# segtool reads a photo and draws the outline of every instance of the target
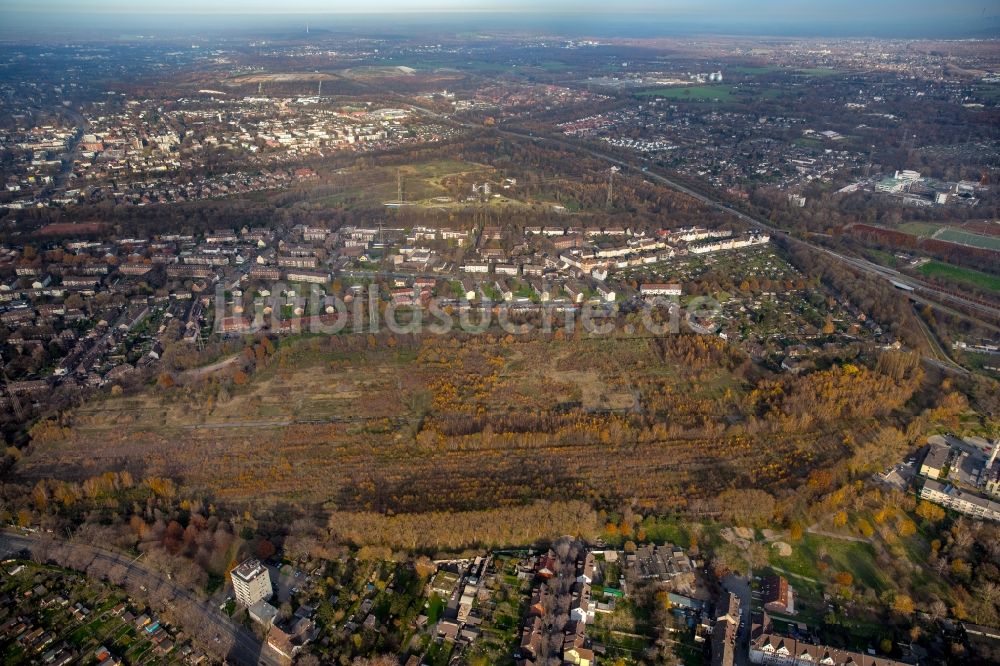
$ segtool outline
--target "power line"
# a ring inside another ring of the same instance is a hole
[[[612,166],[608,172],[607,196],[606,203],[606,207],[610,209],[613,204],[613,182],[614,174],[621,170],[616,166]]]
[[[11,404],[18,421],[23,421],[25,416],[23,408],[14,390],[10,386],[10,380],[7,374],[6,366],[1,355],[0,357],[0,374],[2,374],[5,386],[10,397]]]

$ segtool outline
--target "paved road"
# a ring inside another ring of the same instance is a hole
[[[722,584],[723,589],[736,595],[740,599],[741,611],[740,625],[737,636],[737,644],[735,652],[735,666],[746,666],[749,662],[749,645],[751,629],[751,586],[748,578],[734,574],[729,574],[723,579]]]
[[[940,344],[936,336],[923,319],[919,312],[916,312],[916,305],[914,302],[914,316],[933,354],[941,364],[951,367],[962,372],[968,372],[951,359]]]
[[[66,149],[59,157],[61,164],[58,172],[54,178],[51,187],[43,191],[43,196],[53,195],[64,190],[74,166],[74,160],[77,156],[77,149],[82,138],[87,129],[88,125],[86,118],[72,108],[64,107],[60,111],[69,116],[69,118],[76,126],[73,136],[67,143]]]
[[[568,149],[584,153],[616,166],[635,169],[637,163],[642,165],[639,169],[643,175],[670,188],[688,195],[705,204],[732,216],[753,227],[767,232],[773,237],[780,237],[790,243],[807,246],[865,274],[894,284],[901,283],[913,288],[909,295],[912,300],[918,303],[947,308],[944,304],[948,303],[964,308],[966,312],[953,312],[967,318],[970,311],[989,320],[1000,323],[1000,308],[951,293],[911,276],[866,260],[838,253],[823,246],[792,235],[759,219],[734,208],[726,202],[694,190],[653,170],[655,162],[643,156],[634,156],[629,162],[617,156],[569,141],[558,136],[537,134],[514,129],[496,128],[495,133],[516,139],[555,144]],[[426,114],[446,122],[473,129],[483,129],[479,124],[460,121],[427,108],[416,106],[408,102],[410,106]],[[953,371],[961,367],[927,355],[926,361],[943,369]],[[979,322],[994,328],[991,324],[975,319]]]
[[[814,525],[807,528],[805,532],[834,539],[859,543],[866,543],[870,544],[874,542],[871,538],[859,537],[831,532],[818,529]]]
[[[814,578],[793,572],[777,566],[771,565],[771,569],[787,576],[793,577],[808,581],[817,585],[824,585],[823,581],[818,580]]]
[[[941,289],[912,276],[893,269],[876,264],[867,260],[840,254],[798,239],[792,240],[805,243],[859,270],[883,279],[893,284],[900,283],[913,287],[914,291],[909,294],[910,298],[919,303],[940,306],[943,301],[964,307],[992,321],[1000,322],[1000,309],[985,303],[969,299]],[[969,316],[964,313],[959,313],[965,316]]]
[[[211,364],[187,370],[181,373],[184,378],[198,378],[210,374],[215,371],[226,368],[239,360],[240,355],[236,354]]]
[[[701,193],[651,170],[648,166],[641,169],[643,175],[671,188],[688,195],[709,206],[735,217],[752,226],[784,239],[791,243],[805,245],[867,274],[892,282],[898,282],[912,286],[916,292],[945,302],[955,303],[994,320],[1000,321],[1000,309],[947,292],[911,276],[860,258],[844,255],[812,242],[793,236],[782,230],[736,209],[724,202]],[[634,169],[634,165],[613,155],[550,136],[542,137],[511,130],[499,130],[499,133],[529,140],[550,142],[579,151],[621,167]],[[654,164],[649,158],[638,156],[635,160],[647,164]]]
[[[200,599],[186,589],[177,586],[157,572],[125,555],[91,545],[59,539],[50,534],[44,536],[32,534],[5,532],[0,532],[0,556],[8,557],[25,550],[32,551],[38,548],[43,542],[51,540],[58,544],[72,548],[79,554],[95,560],[123,566],[126,571],[125,581],[135,581],[149,589],[167,589],[174,598],[186,601],[194,608],[200,609],[202,626],[211,629],[220,639],[218,646],[204,645],[207,650],[219,649],[226,644],[231,646],[226,654],[220,655],[229,663],[241,666],[284,666],[285,662],[248,630],[235,624],[210,603]]]
[[[644,156],[631,156],[628,161],[615,155],[567,140],[561,136],[529,132],[512,128],[497,128],[492,130],[502,136],[539,143],[555,144],[573,151],[581,152],[616,166],[637,169],[645,176],[738,219],[756,228],[766,231],[773,237],[780,237],[793,244],[800,244],[825,254],[868,275],[893,283],[898,282],[914,287],[909,297],[920,303],[940,306],[944,303],[952,303],[1000,324],[1000,308],[966,298],[940,289],[916,278],[862,259],[841,254],[818,244],[793,236],[782,230],[737,209],[717,198],[701,193],[656,172],[655,162]],[[483,130],[482,124],[457,119],[428,108],[416,105],[399,94],[370,84],[366,84],[371,88],[398,98],[406,105],[429,116],[450,124],[468,129]],[[955,369],[933,357],[925,357],[931,363],[950,371]]]

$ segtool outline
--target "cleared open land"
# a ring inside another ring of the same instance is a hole
[[[402,179],[403,198],[407,206],[441,209],[483,205],[478,200],[470,204],[465,201],[471,191],[471,184],[495,178],[495,170],[487,165],[448,159],[440,159],[394,167],[378,167],[364,170],[363,176],[351,172],[332,180],[339,185],[339,191],[311,199],[312,203],[328,206],[363,207],[379,206],[397,201],[399,179]],[[504,205],[521,206],[529,204],[512,197],[502,196],[489,199],[490,205]]]
[[[263,73],[251,74],[234,77],[227,79],[224,83],[235,85],[279,83],[308,81],[306,82],[334,80],[336,77],[330,74],[319,72],[285,72],[281,73]]]
[[[518,504],[536,499],[585,498],[598,504],[630,498],[646,506],[681,509],[730,487],[792,487],[814,467],[845,455],[843,439],[822,419],[797,415],[796,395],[811,401],[816,388],[785,386],[790,395],[781,406],[771,404],[774,389],[746,384],[732,373],[737,361],[722,343],[712,338],[680,337],[676,342],[643,338],[559,340],[491,340],[490,336],[377,342],[360,336],[287,340],[265,367],[259,368],[245,385],[223,387],[220,376],[163,390],[157,386],[129,397],[109,397],[82,406],[66,416],[72,426],[52,436],[39,437],[18,468],[25,477],[87,478],[105,471],[127,469],[138,475],[175,477],[194,491],[233,501],[296,500],[349,510],[423,511]],[[732,424],[772,411],[782,424],[764,429],[734,428]],[[839,384],[863,387],[868,379],[818,375],[816,381]]]

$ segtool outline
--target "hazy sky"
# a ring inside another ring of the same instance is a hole
[[[0,29],[9,33],[16,29],[41,30],[61,28],[105,26],[108,30],[140,27],[152,29],[185,27],[185,16],[192,28],[208,25],[192,19],[196,15],[228,15],[247,26],[255,23],[252,16],[297,14],[336,21],[336,14],[406,13],[409,17],[438,17],[448,13],[504,14],[509,17],[518,16],[519,27],[530,27],[534,18],[547,29],[558,26],[558,16],[600,15],[605,17],[591,25],[623,26],[633,20],[637,28],[652,29],[650,22],[678,30],[789,32],[824,34],[871,34],[914,31],[951,33],[972,32],[997,26],[998,7],[995,0],[708,0],[697,2],[687,0],[405,0],[81,0],[0,0]]]
[[[985,8],[995,7],[992,0],[864,0],[705,0],[698,2],[687,0],[494,0],[369,0],[364,2],[336,0],[4,0],[3,6],[13,11],[95,13],[237,13],[254,12],[277,13],[347,13],[453,11],[526,12],[552,13],[561,11],[659,14],[685,16],[704,16],[718,11],[728,17],[834,17],[843,18],[849,13],[860,22],[873,18],[883,19],[896,15],[903,21],[909,16],[949,18],[959,14],[978,17]]]

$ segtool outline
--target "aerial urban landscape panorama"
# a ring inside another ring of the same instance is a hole
[[[1000,4],[979,1],[657,0],[370,0],[2,0],[0,7],[0,661],[3,665],[468,666],[992,666],[1000,665]]]

